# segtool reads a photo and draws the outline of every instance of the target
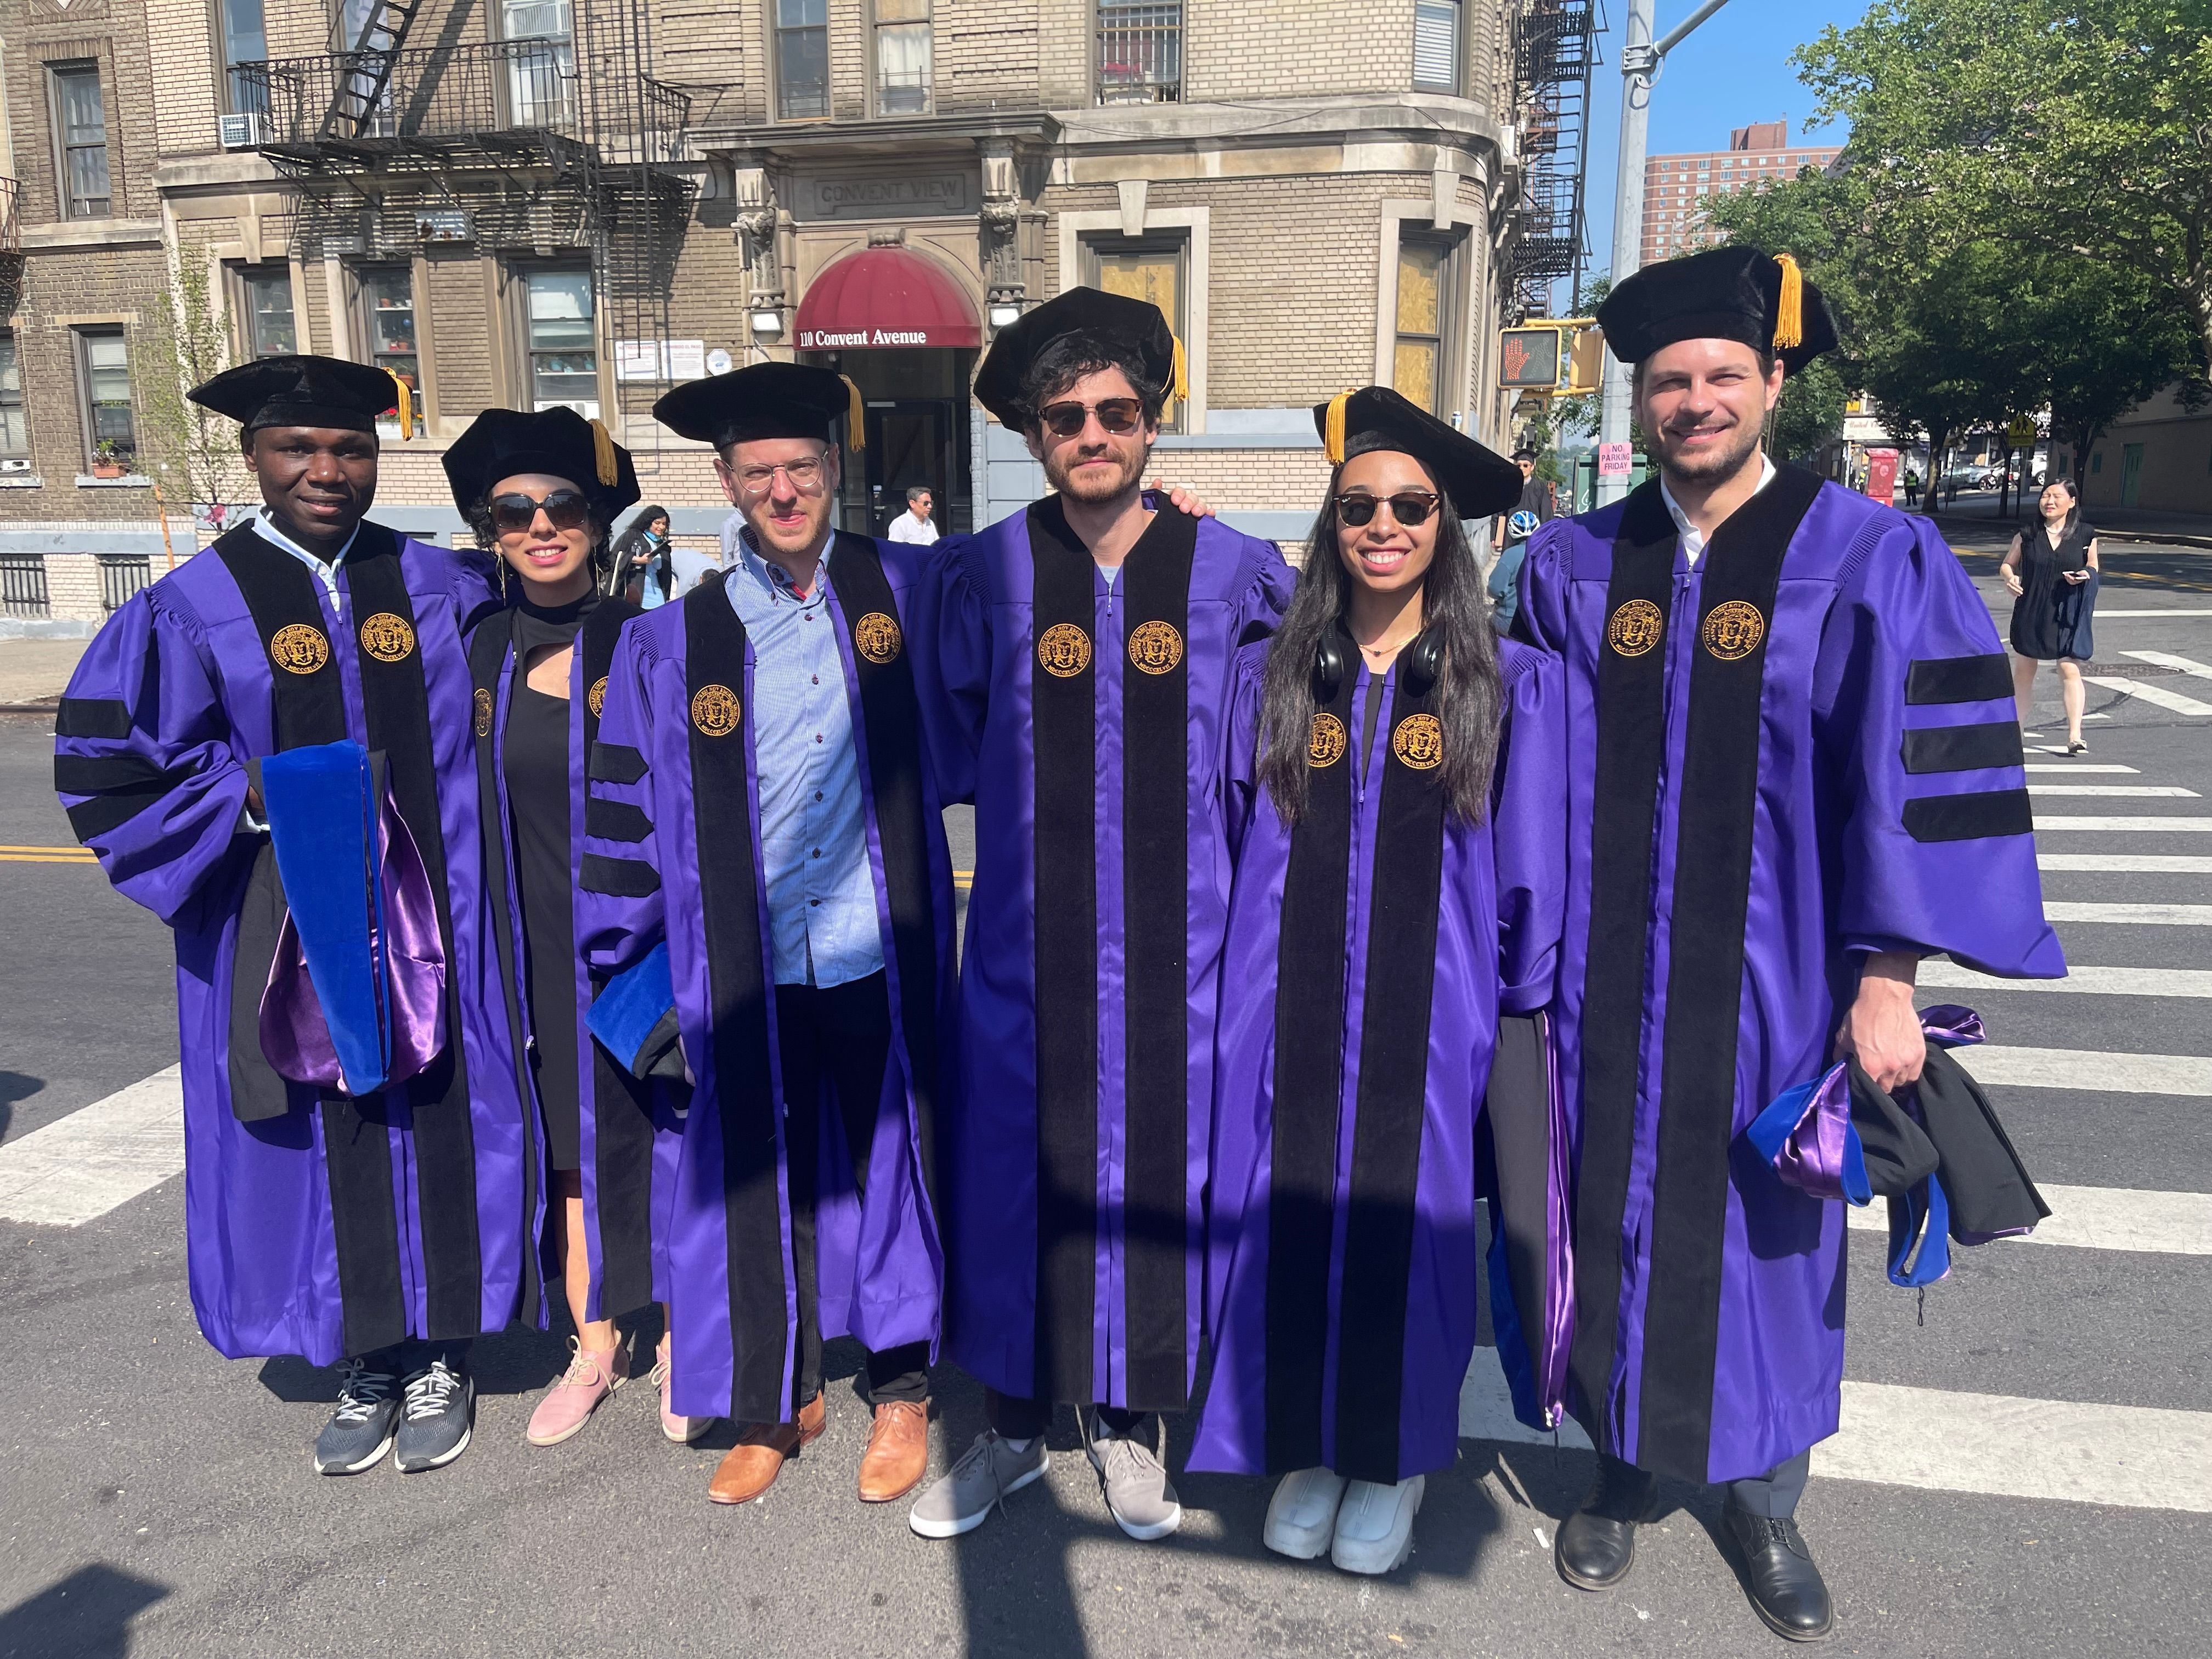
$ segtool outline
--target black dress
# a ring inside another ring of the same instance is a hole
[[[516,885],[520,896],[533,1067],[543,1111],[550,1167],[563,1172],[580,1168],[580,1097],[573,913],[574,884],[570,846],[571,774],[569,700],[535,690],[526,684],[526,667],[534,652],[573,642],[597,596],[551,611],[524,604],[514,612],[515,678],[503,738],[503,769],[513,822]]]
[[[2065,573],[2087,569],[2088,550],[2096,532],[2078,516],[2072,529],[2055,549],[2040,521],[2023,531],[2019,569],[2023,592],[2015,600],[2009,631],[2011,647],[2019,656],[2038,661],[2088,660],[2093,654],[2092,625],[2097,578],[2094,570],[2085,583],[2064,581]]]

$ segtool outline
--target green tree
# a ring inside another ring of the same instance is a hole
[[[194,250],[185,249],[173,261],[166,313],[154,323],[154,361],[173,362],[175,373],[150,375],[141,392],[143,447],[149,453],[155,474],[196,511],[238,501],[245,484],[234,423],[190,401],[185,393],[228,367],[229,342],[212,305],[208,270]]]

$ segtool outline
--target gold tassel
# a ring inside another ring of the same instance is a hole
[[[592,435],[597,482],[603,486],[611,487],[617,483],[618,466],[615,445],[608,428],[601,419],[594,417],[590,422]]]
[[[1323,438],[1326,457],[1332,465],[1340,465],[1346,458],[1347,408],[1349,398],[1355,393],[1352,388],[1335,395],[1329,402],[1326,412]]]
[[[1800,267],[1792,256],[1785,253],[1774,256],[1783,272],[1772,343],[1778,351],[1794,349],[1802,344],[1804,336],[1803,313],[1803,279]]]
[[[412,435],[413,418],[412,392],[407,382],[393,371],[386,369],[386,373],[393,381],[397,389],[396,410],[400,430],[398,434],[401,441],[405,441]]]
[[[1188,368],[1185,348],[1180,337],[1170,335],[1173,343],[1169,401],[1172,404],[1187,401],[1188,398]]]
[[[847,447],[855,452],[865,449],[865,406],[862,395],[855,382],[849,376],[841,374],[848,392]]]

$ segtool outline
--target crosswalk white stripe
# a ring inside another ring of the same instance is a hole
[[[2143,609],[2107,609],[2099,606],[2094,612],[2095,619],[2100,621],[2118,618],[2199,617],[2212,617],[2212,609],[2197,608]]]
[[[2212,679],[2212,666],[2185,657],[2154,650],[2126,650],[2121,653],[2130,658],[2156,665],[2174,669],[2197,678]]]
[[[1845,1380],[1839,1433],[1813,1449],[1813,1473],[1817,1476],[1988,1495],[2203,1513],[2212,1512],[2212,1413],[2038,1400]]]
[[[1963,1065],[1984,1085],[2068,1089],[2074,1091],[2212,1097],[2212,1057],[2035,1048],[1984,1044],[1960,1052]]]
[[[2212,857],[2199,855],[2161,855],[2039,853],[2037,860],[2039,870],[2054,872],[2212,874]]]
[[[2040,1184],[2039,1189],[2052,1211],[2032,1233],[2003,1243],[2031,1243],[2060,1247],[2191,1255],[2212,1255],[2212,1194]],[[1853,1230],[1887,1233],[1887,1205],[1880,1202],[1863,1207],[1846,1206],[1846,1220]]]
[[[2138,769],[2123,764],[2097,764],[2053,762],[2050,763],[2027,763],[2023,769],[2029,773],[2063,774],[2137,774]]]
[[[172,1066],[88,1106],[0,1146],[0,1219],[76,1227],[95,1218],[176,1175],[183,1167],[182,1095],[179,1066]]]
[[[2135,816],[2059,816],[2039,817],[2034,826],[2037,832],[2051,831],[2198,833],[2212,832],[2212,817],[2148,815]],[[2212,713],[2212,706],[2208,706],[2206,713]]]
[[[2092,797],[2148,799],[2202,799],[2198,792],[2179,786],[2101,784],[2066,784],[2033,782],[2027,785],[2031,796]]]
[[[2160,686],[2117,676],[2082,675],[2085,682],[2133,696],[2154,706],[2169,711],[2193,716],[2212,715],[2212,705]]]
[[[2044,908],[2046,920],[2054,922],[2176,926],[2212,926],[2212,904],[2188,903],[2146,903],[2064,902],[2045,900]]]
[[[1843,1382],[1840,1431],[1814,1449],[1813,1474],[1820,1476],[1934,1490],[2212,1513],[2212,1413],[2045,1401],[1846,1380]],[[1591,1444],[1578,1424],[1564,1420],[1557,1434],[1525,1428],[1512,1415],[1509,1391],[1493,1352],[1479,1350],[1461,1393],[1459,1431],[1462,1437],[1585,1449]]]
[[[2148,997],[2212,998],[2212,970],[2070,965],[2064,979],[2023,979],[1990,975],[1948,960],[1930,958],[1922,961],[1917,981],[1924,987],[1983,991],[2023,991]]]

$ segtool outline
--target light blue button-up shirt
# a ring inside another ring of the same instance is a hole
[[[828,604],[830,560],[827,549],[811,592],[800,598],[786,573],[760,557],[748,535],[740,539],[726,568],[726,590],[752,642],[756,658],[753,698],[761,811],[760,834],[771,925],[774,973],[776,983],[834,986],[867,977],[885,967],[866,841],[861,781],[835,618]]]
[[[271,544],[289,553],[306,565],[325,588],[337,613],[342,617],[345,615],[345,595],[338,584],[337,569],[358,538],[358,524],[336,554],[326,561],[283,533],[264,507],[253,524],[257,534]]]

